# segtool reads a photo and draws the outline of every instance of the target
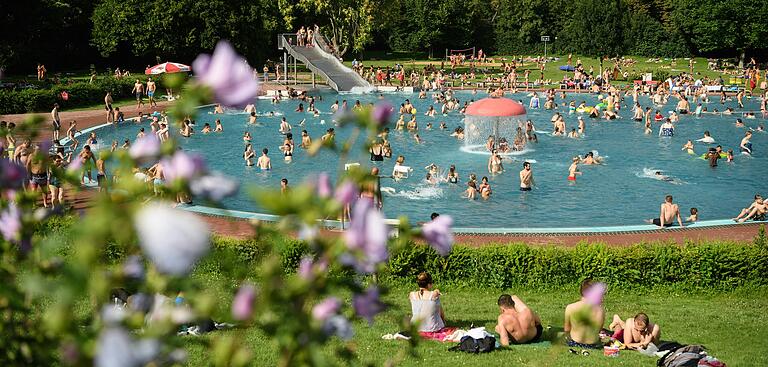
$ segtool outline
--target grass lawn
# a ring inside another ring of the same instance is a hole
[[[682,294],[672,291],[639,292],[609,291],[606,297],[606,317],[608,321],[615,312],[625,318],[643,310],[662,327],[662,340],[673,340],[685,344],[701,344],[706,346],[711,354],[734,366],[768,366],[768,344],[762,332],[762,326],[768,324],[768,300],[763,289],[752,290],[738,289],[726,294]],[[421,341],[417,348],[418,358],[408,357],[397,364],[404,366],[428,365],[433,366],[496,366],[517,365],[540,366],[655,366],[656,359],[628,351],[622,351],[618,359],[603,357],[601,351],[594,351],[590,356],[570,355],[567,347],[558,345],[516,346],[489,354],[473,355],[446,351],[451,345],[430,341]],[[361,362],[379,366],[407,347],[404,341],[382,341],[381,335],[397,332],[401,319],[411,313],[407,297],[408,288],[400,286],[393,288],[385,300],[392,305],[388,311],[379,315],[371,328],[364,322],[354,322],[355,336],[352,342]],[[442,299],[449,325],[467,328],[472,324],[493,330],[498,312],[495,301],[502,290],[441,287]],[[517,294],[540,315],[544,325],[551,325],[554,331],[562,328],[564,306],[576,298],[576,291],[504,290]],[[241,335],[254,354],[254,366],[276,365],[276,344],[255,327],[214,332],[218,334]],[[188,366],[198,366],[211,364],[202,345],[208,337],[184,337],[189,356]],[[221,285],[230,284],[222,276],[197,274],[214,289],[227,289]],[[223,316],[227,313],[229,302],[223,291],[219,291],[221,302],[219,310]],[[335,340],[331,346],[342,341]]]

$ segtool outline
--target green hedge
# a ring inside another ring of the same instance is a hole
[[[134,78],[115,79],[111,77],[99,79],[93,83],[83,82],[77,82],[69,84],[57,84],[46,89],[0,90],[0,114],[10,114],[34,112],[47,112],[51,110],[54,103],[58,103],[63,110],[102,103],[107,91],[111,92],[114,100],[130,97],[135,82]],[[61,91],[66,91],[70,97],[65,102],[61,97]]]
[[[456,246],[446,258],[441,257],[425,245],[413,244],[391,255],[388,270],[380,278],[400,282],[411,282],[420,271],[429,271],[438,283],[482,287],[509,288],[515,287],[556,288],[576,285],[586,277],[602,280],[612,286],[625,288],[667,286],[722,289],[739,286],[768,285],[768,248],[764,237],[760,237],[752,244],[721,242],[689,243],[684,245],[670,244],[641,244],[625,247],[613,247],[600,244],[584,244],[571,248],[548,246],[531,246],[523,244],[491,245],[479,248]],[[225,251],[247,263],[254,263],[263,256],[265,245],[258,242],[217,239],[217,251]],[[293,272],[300,258],[310,250],[303,242],[287,239],[279,239],[272,243],[278,248],[287,272]]]

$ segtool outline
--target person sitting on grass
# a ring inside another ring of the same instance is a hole
[[[660,338],[660,328],[658,324],[650,323],[649,318],[646,314],[641,312],[637,314],[634,318],[630,318],[624,321],[617,315],[614,315],[610,328],[614,333],[613,338],[623,342],[627,349],[642,349],[647,348],[649,344],[653,343],[658,345]]]
[[[495,330],[500,336],[500,342],[502,346],[508,346],[512,344],[536,343],[542,339],[543,329],[539,316],[528,307],[521,299],[514,295],[502,294],[497,301],[500,311]]]
[[[418,323],[418,330],[424,337],[433,339],[442,340],[456,330],[456,328],[446,328],[444,311],[440,300],[441,294],[439,290],[432,290],[433,282],[431,275],[426,272],[422,272],[417,277],[418,291],[410,292],[409,296],[412,312],[411,323]]]
[[[754,202],[748,207],[743,209],[737,217],[733,218],[734,221],[739,222],[744,222],[749,219],[761,221],[766,219],[766,212],[768,207],[765,203],[761,195],[757,194],[754,197]]]
[[[603,305],[595,305],[588,303],[585,297],[588,291],[595,283],[590,279],[585,279],[582,283],[580,289],[581,299],[566,306],[564,316],[564,331],[567,337],[566,341],[568,346],[591,349],[598,349],[604,347],[600,343],[599,333],[605,321],[605,311]]]

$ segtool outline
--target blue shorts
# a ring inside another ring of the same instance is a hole
[[[148,91],[147,93],[148,97],[153,97],[154,95],[154,91]]]

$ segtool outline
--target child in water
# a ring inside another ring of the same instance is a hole
[[[685,150],[687,153],[692,155],[695,154],[694,150],[694,146],[692,141],[690,140],[688,140],[686,144],[682,147],[682,150]]]

